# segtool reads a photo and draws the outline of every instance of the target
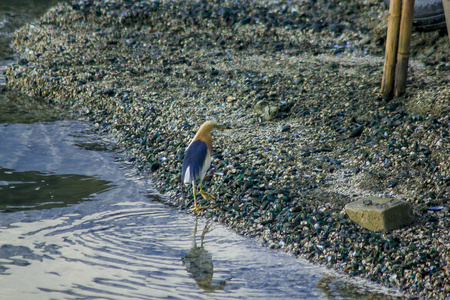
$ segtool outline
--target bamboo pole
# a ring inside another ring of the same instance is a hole
[[[395,88],[394,93],[396,97],[400,96],[405,92],[408,66],[410,45],[411,35],[412,29],[412,25],[414,10],[414,4],[415,0],[404,0],[403,3],[401,19],[400,28],[398,51],[397,58],[397,63],[395,73]]]
[[[449,39],[450,39],[450,0],[442,0],[444,9],[445,17],[447,26],[447,30]]]
[[[386,41],[385,60],[383,72],[382,84],[381,91],[385,98],[389,98],[393,91],[395,71],[397,52],[400,23],[401,6],[402,0],[391,0],[390,2],[388,24],[388,29]]]

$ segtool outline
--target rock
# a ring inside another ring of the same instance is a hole
[[[366,197],[368,198],[362,198],[354,202],[349,203],[345,205],[345,210],[350,218],[352,220],[361,226],[367,229],[378,232],[387,232],[412,223],[414,220],[412,205],[409,203],[401,200],[390,198]]]
[[[267,121],[273,120],[274,119],[278,116],[279,112],[279,107],[273,104],[267,103],[266,101],[262,100],[255,104],[255,113],[262,118]]]
[[[353,137],[357,137],[361,136],[362,133],[364,129],[364,126],[360,126],[358,127],[353,131],[351,132],[349,137],[351,138]]]

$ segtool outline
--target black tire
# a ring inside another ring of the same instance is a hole
[[[413,24],[416,30],[421,31],[427,31],[438,30],[442,29],[446,27],[445,15],[442,0],[416,0],[414,7],[414,13]],[[389,8],[390,0],[384,0],[386,7]]]

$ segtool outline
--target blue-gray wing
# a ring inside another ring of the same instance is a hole
[[[194,181],[200,177],[208,154],[208,148],[206,143],[200,140],[196,140],[190,145],[186,151],[185,157],[183,162],[182,175],[182,182],[190,182]]]

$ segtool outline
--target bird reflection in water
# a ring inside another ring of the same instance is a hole
[[[207,233],[211,231],[210,226],[209,220],[203,229],[201,236],[200,245],[201,246],[197,246],[196,236],[197,232],[198,222],[198,218],[196,218],[195,222],[193,242],[192,247],[187,255],[183,257],[182,261],[185,266],[187,271],[191,277],[195,280],[198,287],[202,289],[206,292],[212,292],[223,289],[226,285],[226,281],[221,281],[217,283],[218,284],[213,283],[213,266],[212,255],[208,251],[204,249],[204,238]]]

